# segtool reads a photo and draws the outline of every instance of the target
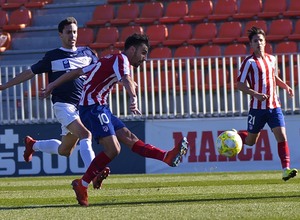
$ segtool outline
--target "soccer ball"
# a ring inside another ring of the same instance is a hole
[[[228,157],[232,157],[236,155],[241,151],[243,143],[241,138],[237,131],[233,129],[234,130],[228,130],[221,133],[218,137],[216,141],[216,147],[220,155],[222,155]]]

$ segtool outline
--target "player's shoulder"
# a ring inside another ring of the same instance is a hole
[[[91,47],[85,46],[79,46],[81,47],[77,47],[77,51],[89,56],[97,56],[97,52],[90,48]]]

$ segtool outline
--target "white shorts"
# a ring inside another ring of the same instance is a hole
[[[70,132],[67,128],[68,125],[79,118],[79,114],[78,110],[74,105],[67,103],[56,102],[53,106],[54,113],[57,119],[61,125],[62,132],[61,135],[65,135],[69,133]]]

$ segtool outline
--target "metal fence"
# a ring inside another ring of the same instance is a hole
[[[137,69],[132,69],[132,76],[139,86],[137,90],[139,107],[143,116],[132,116],[129,110],[128,101],[128,97],[124,88],[120,85],[116,85],[109,98],[110,107],[115,115],[125,120],[157,119],[166,118],[222,117],[228,117],[243,116],[247,114],[250,96],[244,94],[236,89],[235,82],[239,67],[244,57],[236,56],[230,57],[202,57],[174,59],[149,60]],[[45,87],[47,82],[47,78],[46,74],[42,74],[29,81],[0,92],[0,124],[15,124],[56,122],[53,112],[50,98],[42,99],[39,97],[40,89]],[[278,62],[278,66],[280,77],[290,85],[295,90],[295,97],[289,98],[286,92],[278,88],[283,111],[287,114],[299,114],[300,92],[299,88],[300,70],[300,58],[298,54],[277,54]],[[0,66],[1,83],[4,83],[30,66]]]

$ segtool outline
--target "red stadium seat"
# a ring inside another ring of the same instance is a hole
[[[3,26],[3,30],[8,32],[13,31],[17,31],[23,29],[31,24],[31,20],[32,16],[31,15],[31,11],[25,8],[21,8],[23,9],[19,9],[12,11],[9,17],[9,19],[8,24]]]
[[[292,21],[289,19],[281,19],[277,20],[272,20],[266,38],[269,41],[278,41],[282,40],[287,39],[290,34],[292,33],[293,27]]]
[[[163,10],[164,8],[162,3],[160,2],[146,2],[148,3],[144,3],[142,8],[141,13],[139,17],[135,19],[135,23],[140,24],[151,24],[158,23],[159,17],[160,19],[163,15]]]
[[[114,9],[113,5],[109,5],[105,4],[104,5],[100,5],[96,6],[93,12],[92,19],[86,22],[86,25],[89,26],[100,26],[108,24],[110,21],[110,20],[114,19]]]
[[[206,57],[221,56],[221,47],[218,45],[203,45],[199,50],[199,56]]]
[[[247,48],[245,44],[239,43],[232,43],[234,44],[230,44],[225,47],[224,52],[223,51],[224,56],[230,57],[239,56],[243,56],[243,57],[247,55]],[[233,61],[233,64],[235,64],[237,63],[237,59],[235,58],[231,61]],[[226,63],[228,64],[230,63],[230,59],[228,58],[226,58]]]
[[[198,45],[205,44],[211,42],[213,38],[215,38],[217,34],[217,30],[216,23],[212,22],[210,23],[201,23],[197,24],[195,28],[193,33],[192,38],[187,41],[188,44]]]
[[[162,42],[166,40],[168,36],[168,30],[166,26],[167,25],[162,24],[159,24],[155,25],[151,25],[147,26],[146,33],[149,38],[150,46],[157,46],[161,44],[162,44]]]
[[[171,1],[167,3],[165,14],[159,20],[160,23],[177,23],[182,19],[188,14],[188,5],[186,1]]]
[[[289,40],[300,40],[300,20],[297,20],[294,26],[294,30],[288,37]]]
[[[169,59],[173,58],[172,50],[168,47],[156,47],[150,50],[148,58],[151,59]],[[157,62],[155,61],[154,60],[153,66],[155,67],[157,66]],[[151,65],[149,64],[151,63],[147,62],[148,67]],[[169,65],[171,65],[169,61],[168,64]]]
[[[261,12],[262,8],[262,1],[260,0],[241,0],[240,3],[238,10],[239,11],[235,14],[233,16],[234,19],[251,19],[253,20],[256,16],[257,18],[257,14]]]
[[[238,42],[243,42],[241,43],[249,42],[247,31],[251,29],[253,26],[258,27],[264,30],[265,33],[267,33],[267,24],[265,20],[250,20],[252,21],[248,21],[245,26],[244,29],[242,36],[238,39]]]
[[[208,19],[211,20],[215,21],[222,20],[227,20],[231,18],[237,11],[237,5],[236,0],[218,0],[217,2],[216,0],[213,9],[213,11],[211,15],[208,15]]]
[[[197,55],[197,50],[195,46],[191,45],[186,45],[176,48],[176,49],[174,53],[174,58],[183,59],[181,60],[183,67],[186,63],[186,58],[191,58],[191,59],[196,57]],[[178,66],[179,64],[179,60],[175,60],[175,65]]]
[[[139,7],[137,4],[133,3],[129,3],[127,4],[121,4],[118,8],[117,14],[115,18],[109,21],[113,25],[127,25],[135,20],[139,15]]]
[[[99,29],[97,33],[95,42],[91,43],[89,46],[93,49],[97,50],[106,48],[112,46],[118,41],[119,37],[119,32],[117,28],[118,27],[104,27]]]
[[[247,53],[247,48],[245,44],[237,43],[233,44],[230,44],[226,46],[224,50],[224,54],[225,56],[242,55],[246,55]]]
[[[212,14],[213,9],[213,5],[211,0],[198,0],[196,1],[192,1],[192,2],[189,8],[188,15],[184,16],[183,19],[186,22],[201,22],[208,19],[208,15]]]
[[[163,40],[163,45],[166,46],[172,46],[181,45],[186,42],[187,42],[187,40],[191,38],[192,34],[192,28],[190,24],[174,24],[169,32],[168,38],[164,41]]]
[[[205,58],[204,61],[204,65],[207,65],[208,63],[208,59],[206,58],[216,57],[220,57],[222,55],[221,52],[221,47],[218,45],[214,45],[215,44],[211,45],[203,45],[199,50],[199,56]]]
[[[283,12],[283,15],[286,17],[290,17],[290,16],[294,17],[298,17],[300,14],[300,1],[298,0],[289,0],[289,6],[287,10]]]
[[[166,58],[170,58],[174,57],[172,55],[172,50],[168,47],[156,47],[152,49],[149,54],[149,59],[157,59]]]
[[[5,10],[12,10],[20,8],[21,6],[25,6],[23,5],[29,1],[27,0],[6,0],[6,2],[2,4],[1,3],[1,8]]]
[[[262,12],[258,13],[258,17],[262,19],[264,18],[266,19],[271,18],[275,18],[283,15],[283,14],[286,10],[287,7],[286,0],[275,0],[277,1],[271,0],[264,0]]]
[[[197,56],[197,52],[196,48],[192,45],[188,45],[184,46],[181,46],[177,48],[176,49],[174,53],[174,57],[177,58],[192,58]]]
[[[298,47],[296,42],[292,41],[286,41],[278,43],[277,43],[275,47],[275,54],[278,54],[278,62],[281,63],[282,61],[282,56],[279,54],[287,54],[285,57],[285,62],[289,62],[289,56],[288,54],[293,53],[295,54],[298,53]],[[296,57],[294,54],[294,61],[296,62]]]
[[[78,28],[78,33],[77,42],[77,46],[90,46],[88,45],[94,42],[94,33],[93,29],[89,28],[81,27],[83,28]]]
[[[214,43],[231,43],[238,40],[241,36],[242,32],[242,27],[241,23],[236,21],[231,21],[233,22],[225,22],[220,25],[217,35],[218,36],[211,41]]]
[[[121,48],[123,49],[125,41],[129,36],[135,33],[142,34],[144,33],[143,28],[140,26],[127,26],[122,29],[120,34],[119,41],[115,42],[114,46],[117,48]]]

